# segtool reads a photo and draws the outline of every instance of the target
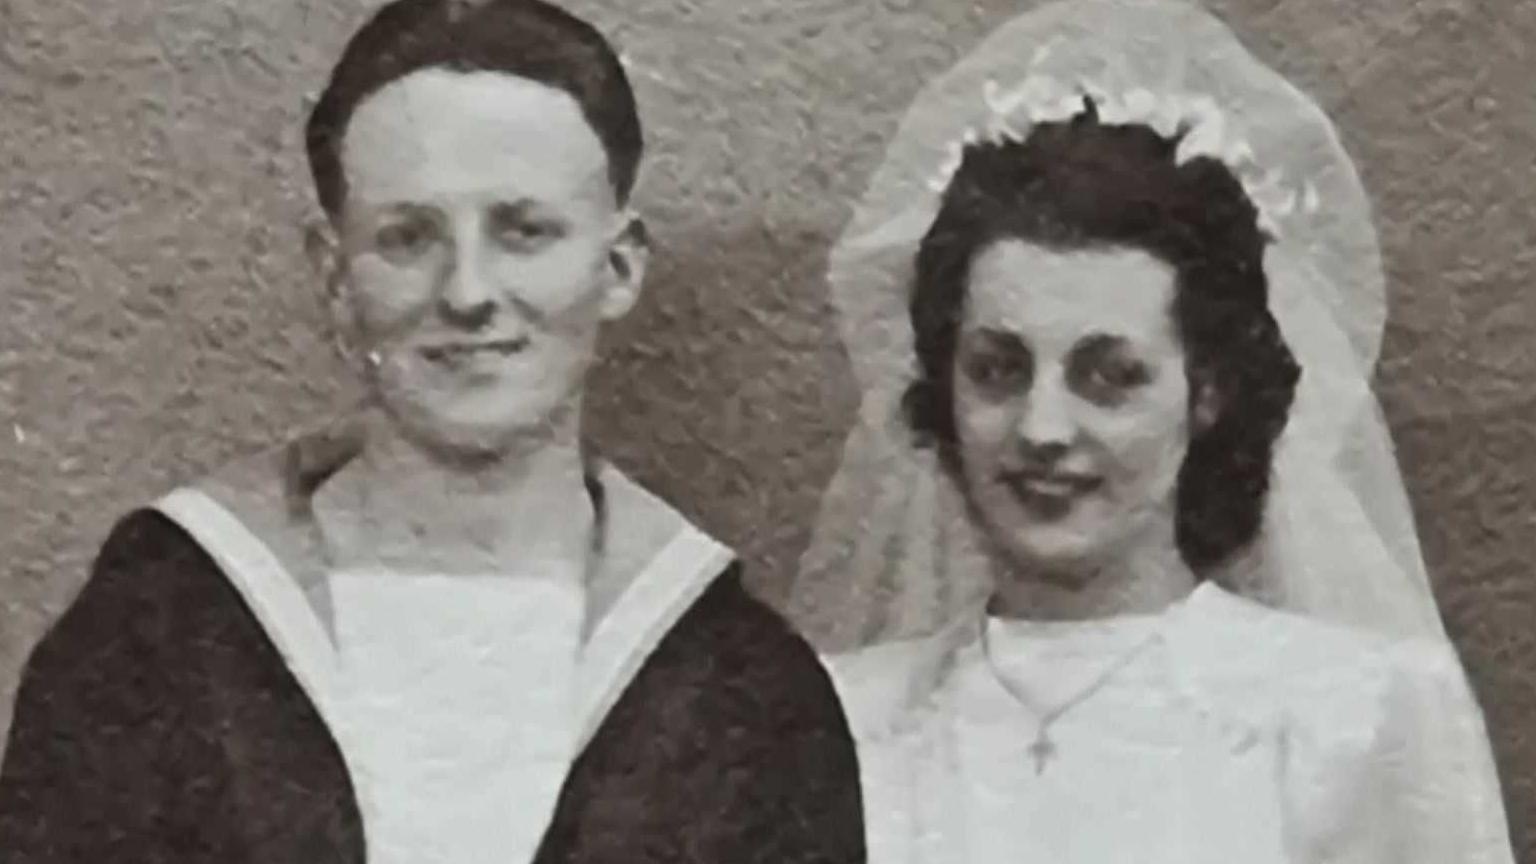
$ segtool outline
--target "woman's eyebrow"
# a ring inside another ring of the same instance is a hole
[[[1103,332],[1093,332],[1081,338],[1073,348],[1073,353],[1096,355],[1127,355],[1131,353],[1131,342],[1126,337]]]
[[[978,338],[988,343],[992,347],[1008,350],[1026,351],[1028,348],[1021,336],[1017,333],[992,327],[981,327],[971,331],[973,337]]]
[[[1155,370],[1138,354],[1131,339],[1106,333],[1093,333],[1080,340],[1071,351],[1074,368],[1085,369],[1090,365],[1109,363],[1121,368],[1128,382],[1137,384],[1150,382],[1155,376]]]

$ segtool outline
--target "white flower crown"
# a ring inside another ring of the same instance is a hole
[[[479,7],[487,4],[490,0],[448,0],[447,10],[449,19],[455,21],[468,14],[473,12]]]
[[[1159,96],[1143,87],[1116,94],[1087,81],[1071,87],[1050,76],[1032,75],[1006,92],[992,79],[982,89],[987,115],[949,145],[944,163],[928,185],[934,192],[944,192],[962,163],[967,148],[979,143],[1024,142],[1030,128],[1038,124],[1065,122],[1086,112],[1089,100],[1100,122],[1106,125],[1144,125],[1166,138],[1177,138],[1176,164],[1181,165],[1196,157],[1214,157],[1225,164],[1242,185],[1259,214],[1260,228],[1278,237],[1282,220],[1296,213],[1316,213],[1321,207],[1319,192],[1313,183],[1289,184],[1281,171],[1260,166],[1249,143],[1237,134],[1217,104],[1210,96],[1178,93]]]

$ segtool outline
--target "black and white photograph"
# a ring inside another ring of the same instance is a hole
[[[102,5],[0,0],[0,816],[0,861],[730,864],[1201,864],[1536,864],[1536,531],[1535,90],[1536,3],[1515,0],[1009,0],[270,0],[128,0]]]

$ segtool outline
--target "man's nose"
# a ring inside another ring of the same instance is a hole
[[[461,245],[456,251],[451,267],[444,280],[438,298],[439,313],[445,321],[467,329],[479,329],[489,325],[497,310],[498,300],[493,280],[489,278],[478,250],[473,244],[467,247]]]

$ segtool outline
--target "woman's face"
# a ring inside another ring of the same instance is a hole
[[[628,310],[640,277],[638,258],[621,268],[612,263],[624,224],[609,183],[605,150],[572,98],[562,91],[513,75],[427,69],[391,83],[361,103],[348,125],[342,153],[348,185],[340,242],[345,286],[338,314],[360,352],[371,356],[371,385],[391,415],[417,438],[453,451],[496,452],[524,432],[545,428],[559,409],[574,403],[593,355],[599,324]]]
[[[1189,442],[1189,389],[1182,346],[1170,311],[1176,288],[1173,268],[1144,251],[1126,248],[1055,251],[1017,240],[1001,240],[982,250],[973,264],[953,368],[954,409],[960,461],[969,498],[988,531],[1015,562],[1070,573],[1112,558],[1150,530],[1172,530],[1177,476]]]

